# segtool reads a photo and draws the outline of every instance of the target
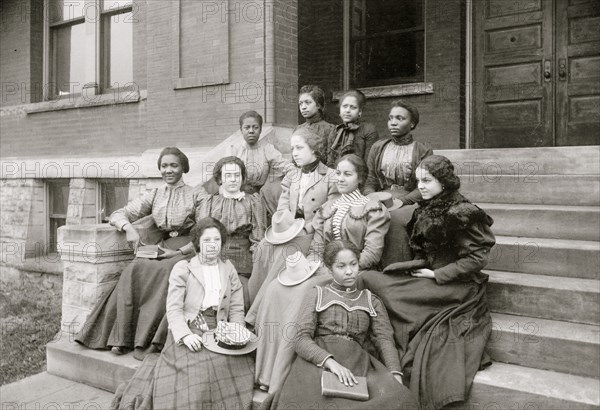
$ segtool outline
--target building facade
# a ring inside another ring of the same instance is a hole
[[[261,113],[284,152],[286,132],[298,123],[297,90],[304,84],[317,84],[327,92],[327,118],[337,122],[337,100],[345,89],[360,88],[369,98],[362,117],[376,124],[380,135],[386,135],[388,107],[398,97],[417,105],[422,117],[414,136],[436,149],[546,147],[600,144],[600,5],[594,0],[148,0],[1,0],[0,5],[0,73],[2,86],[0,112],[1,262],[8,278],[22,271],[51,271],[56,249],[56,229],[63,224],[101,223],[109,213],[156,182],[155,157],[163,146],[178,146],[194,158],[203,158],[236,132],[239,114],[250,109]]]

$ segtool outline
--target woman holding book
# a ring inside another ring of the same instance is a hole
[[[189,261],[179,261],[174,267],[170,275],[166,307],[169,332],[165,346],[161,354],[152,354],[147,356],[130,381],[117,389],[111,408],[116,409],[202,409],[207,408],[248,409],[252,406],[254,361],[248,354],[255,348],[255,342],[250,339],[251,334],[244,327],[244,315],[242,287],[235,269],[231,262],[221,258],[221,251],[227,244],[227,233],[224,225],[212,217],[199,220],[191,233],[193,245],[198,254]]]
[[[358,277],[360,252],[351,242],[335,240],[326,246],[323,258],[333,280],[323,286],[315,286],[304,299],[296,324],[295,350],[298,355],[280,392],[272,398],[272,408],[342,408],[346,409],[383,408],[403,408],[415,402],[410,392],[402,383],[402,371],[393,340],[393,332],[385,308],[379,299],[368,290],[359,290],[356,284]],[[382,361],[369,354],[365,348],[368,338],[373,343]],[[335,394],[344,390],[357,399],[343,398],[343,394]],[[331,387],[333,394],[322,390],[322,376],[325,387]],[[326,372],[335,374],[332,384]],[[323,393],[334,395],[324,397]]]
[[[486,213],[459,193],[460,180],[455,174],[453,165],[446,157],[434,155],[426,158],[418,166],[415,173],[422,198],[409,224],[410,244],[415,256],[415,261],[395,263],[387,267],[385,273],[370,271],[362,274],[363,284],[381,298],[389,314],[406,382],[419,399],[421,408],[438,409],[452,402],[465,400],[476,372],[490,362],[483,351],[491,331],[491,321],[486,295],[487,275],[481,272],[487,263],[490,250],[496,241],[490,227],[493,221]]]
[[[140,358],[144,349],[149,347],[165,313],[165,301],[168,283],[168,276],[175,263],[193,253],[193,249],[189,245],[189,232],[194,223],[194,212],[197,195],[196,190],[183,182],[182,175],[190,170],[187,156],[176,147],[167,147],[159,154],[158,167],[165,185],[152,189],[112,214],[109,223],[125,234],[135,252],[141,244],[159,244],[160,259],[135,258],[121,273],[115,287],[106,293],[96,304],[86,322],[76,337],[76,341],[88,347],[96,349],[112,348],[114,354],[123,354],[135,348]],[[151,232],[142,239],[135,223],[142,220],[151,222],[152,227]]]

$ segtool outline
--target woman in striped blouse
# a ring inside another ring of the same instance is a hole
[[[347,240],[354,244],[360,251],[359,266],[360,270],[376,269],[380,261],[384,245],[384,238],[388,231],[390,223],[390,215],[385,206],[380,202],[365,196],[360,192],[367,178],[367,168],[364,160],[356,154],[349,154],[339,159],[337,165],[337,189],[342,194],[339,198],[328,201],[317,211],[313,219],[314,235],[309,252],[312,257],[322,259],[323,251],[326,245],[333,240]]]

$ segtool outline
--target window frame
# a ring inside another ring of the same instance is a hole
[[[367,98],[376,96],[379,94],[389,94],[385,91],[389,90],[390,96],[419,94],[426,94],[433,93],[433,89],[432,84],[427,83],[427,58],[426,47],[427,25],[426,15],[427,5],[427,0],[422,0],[422,25],[407,29],[394,30],[383,34],[376,34],[352,37],[352,9],[354,0],[347,1],[343,0],[343,89],[348,89],[373,90],[373,93],[365,93]],[[351,64],[353,41],[360,37],[364,39],[378,37],[388,36],[401,33],[423,31],[423,56],[422,81],[405,82],[401,82],[399,77],[387,80],[382,80],[379,84],[357,85],[352,85],[351,82],[352,77]],[[402,90],[392,90],[400,86]]]
[[[134,85],[133,70],[133,65],[131,82],[122,87],[111,87],[108,83],[110,64],[109,48],[105,43],[110,41],[110,35],[104,28],[106,18],[113,18],[113,16],[128,13],[134,11],[135,4],[133,0],[128,4],[105,10],[104,5],[112,0],[81,0],[84,4],[84,15],[82,16],[56,22],[50,22],[50,6],[51,0],[44,0],[44,7],[43,66],[43,81],[46,85],[43,89],[43,101],[55,101],[63,98],[76,99],[81,97],[92,100],[97,96],[114,92],[129,91],[129,84]],[[52,29],[81,24],[82,21],[86,30],[93,31],[93,36],[86,45],[90,47],[93,40],[93,61],[86,61],[85,80],[81,87],[80,92],[70,93],[58,96],[55,84],[56,62],[55,49],[53,41],[55,41]],[[86,15],[90,3],[94,9],[95,13],[91,18]],[[133,59],[133,38],[132,40],[132,61]]]
[[[96,207],[97,223],[108,223],[109,220],[104,221],[102,216],[103,212],[103,197],[104,185],[117,182],[120,183],[127,183],[127,187],[128,193],[125,205],[129,202],[129,198],[130,180],[125,178],[120,179],[96,179],[97,187],[96,191],[97,193]],[[105,212],[105,217],[108,219],[111,213],[106,214]]]
[[[46,204],[45,208],[46,214],[45,223],[47,224],[45,229],[46,235],[46,245],[43,254],[52,254],[58,252],[58,231],[52,232],[53,228],[53,220],[60,219],[65,219],[65,224],[60,226],[66,225],[70,193],[70,179],[54,179],[52,180],[45,180],[45,185],[46,187],[45,192]],[[53,212],[53,186],[61,185],[61,183],[69,187],[67,197],[65,214],[58,214]],[[55,242],[51,241],[54,236]]]

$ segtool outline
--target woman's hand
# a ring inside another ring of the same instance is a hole
[[[157,259],[164,259],[171,258],[180,254],[181,252],[178,250],[173,250],[165,248],[158,246],[159,250],[163,251],[162,252],[158,254]]]
[[[393,375],[397,382],[401,384],[399,385],[403,385],[402,376],[399,375],[399,374],[395,374]]]
[[[324,363],[324,367],[329,370],[333,373],[338,376],[339,381],[347,386],[354,386],[354,384],[358,384],[358,382],[350,370],[346,368],[338,363],[332,358],[328,358]]]
[[[135,254],[137,252],[137,248],[141,243],[141,239],[139,234],[135,228],[131,224],[127,224],[123,229],[125,231],[126,235],[126,239],[132,248]]]
[[[192,333],[193,334],[186,335],[182,340],[185,345],[193,352],[200,352],[202,349],[202,341],[200,336]]]
[[[411,275],[414,277],[426,278],[435,279],[435,275],[434,271],[426,268],[420,268],[422,269],[417,269],[411,272]]]

